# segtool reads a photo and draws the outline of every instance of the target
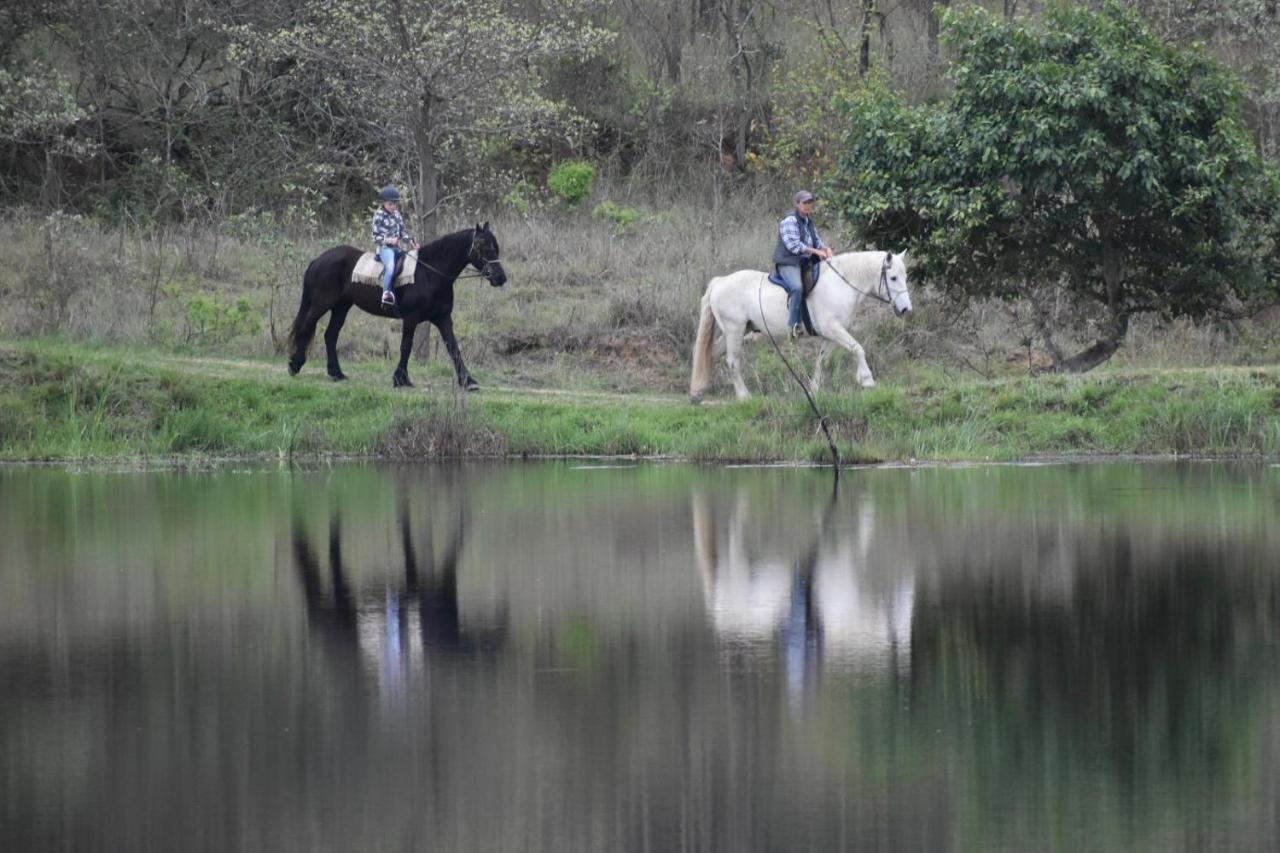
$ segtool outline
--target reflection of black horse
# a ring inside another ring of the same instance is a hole
[[[460,513],[442,557],[438,563],[428,542],[425,563],[420,564],[411,533],[406,499],[402,499],[399,517],[404,563],[404,583],[392,591],[380,582],[377,601],[362,602],[361,591],[352,587],[342,556],[339,518],[331,515],[329,533],[329,592],[327,596],[319,562],[300,523],[295,522],[293,537],[294,556],[311,629],[325,640],[334,659],[357,667],[360,655],[360,620],[364,618],[385,618],[390,622],[382,633],[405,638],[409,613],[417,609],[423,648],[449,653],[467,653],[499,646],[502,633],[465,631],[460,621],[458,602],[457,568],[465,533],[465,517]],[[383,607],[383,597],[396,603],[395,608]]]
[[[419,250],[413,285],[402,288],[397,295],[397,314],[403,321],[401,357],[392,379],[396,387],[410,386],[407,367],[417,325],[427,320],[437,326],[455,367],[459,385],[471,391],[479,387],[466,370],[452,327],[453,289],[456,278],[470,263],[494,286],[502,286],[507,279],[499,259],[499,246],[487,223],[439,238]],[[338,362],[337,340],[350,308],[354,305],[371,314],[384,317],[380,288],[351,283],[353,269],[363,252],[351,246],[338,246],[323,253],[310,264],[304,276],[301,304],[289,336],[289,372],[296,375],[305,363],[307,349],[321,316],[331,311],[325,338],[328,376],[335,381],[345,379]]]

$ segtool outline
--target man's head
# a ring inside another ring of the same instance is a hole
[[[794,194],[794,202],[796,210],[807,216],[812,211],[816,198],[809,190],[800,190]]]

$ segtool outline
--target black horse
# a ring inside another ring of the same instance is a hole
[[[393,377],[394,387],[411,387],[407,367],[417,326],[426,320],[438,328],[456,369],[458,384],[469,391],[480,388],[465,367],[452,327],[454,282],[469,263],[493,286],[500,287],[508,280],[499,260],[499,245],[487,223],[444,236],[422,247],[417,253],[418,263],[412,284],[396,289],[395,315],[403,320],[401,356]],[[288,370],[295,376],[305,363],[307,350],[319,320],[327,312],[332,312],[325,335],[328,376],[337,382],[346,378],[338,365],[337,340],[350,308],[354,305],[375,316],[386,316],[379,287],[352,283],[352,272],[363,251],[350,246],[339,246],[328,250],[311,262],[305,273],[300,307],[290,333]]]

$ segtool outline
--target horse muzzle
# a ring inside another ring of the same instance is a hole
[[[484,274],[492,287],[501,287],[506,283],[507,279],[505,272],[499,264],[493,264],[488,267]]]

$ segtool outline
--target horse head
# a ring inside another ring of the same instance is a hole
[[[495,287],[502,287],[508,279],[500,261],[499,245],[487,222],[482,225],[477,223],[473,232],[471,246],[467,260]]]
[[[887,295],[887,299],[897,316],[904,317],[912,312],[912,303],[908,288],[906,268],[906,252],[895,254],[887,251],[881,273],[882,283]]]

